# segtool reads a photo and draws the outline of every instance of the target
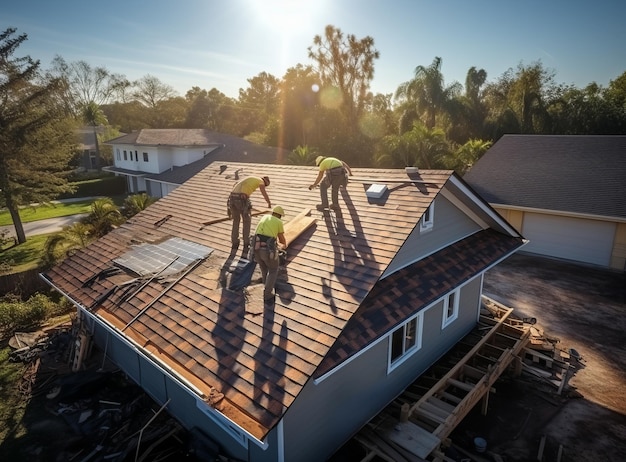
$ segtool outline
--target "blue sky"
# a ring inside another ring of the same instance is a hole
[[[94,66],[103,66],[132,80],[151,74],[173,87],[182,95],[193,86],[207,89],[216,88],[228,96],[237,97],[239,89],[248,87],[247,80],[265,71],[281,78],[288,68],[300,63],[311,64],[306,52],[316,34],[322,34],[329,23],[358,38],[371,36],[381,57],[376,61],[373,92],[393,93],[400,84],[411,79],[417,65],[429,66],[437,55],[442,58],[442,71],[447,85],[455,81],[463,83],[468,69],[473,66],[487,71],[488,81],[494,81],[508,69],[541,61],[545,68],[555,71],[555,82],[583,87],[592,82],[605,86],[626,71],[626,2],[617,0],[516,0],[169,0],[88,2],[72,0],[14,0],[0,6],[0,31],[14,26],[29,39],[18,48],[16,56],[28,55],[41,61],[42,68],[47,69],[56,54],[70,62],[83,60]]]

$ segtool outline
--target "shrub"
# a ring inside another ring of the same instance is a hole
[[[19,300],[16,295],[9,295],[0,300],[0,331],[5,335],[11,335],[17,331],[33,329],[39,326],[47,319],[51,316],[65,313],[69,311],[68,303],[56,303],[47,296],[43,294],[35,294],[26,301]]]
[[[126,191],[126,179],[122,176],[108,176],[96,179],[84,180],[72,183],[76,191],[70,194],[62,195],[58,198],[62,199],[72,197],[108,196],[124,195]]]

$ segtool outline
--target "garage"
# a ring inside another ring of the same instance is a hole
[[[616,227],[615,223],[586,219],[525,212],[523,224],[522,235],[531,241],[522,249],[526,252],[533,253],[582,262],[606,267],[610,265],[611,254]]]

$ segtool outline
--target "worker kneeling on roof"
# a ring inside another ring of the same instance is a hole
[[[281,219],[284,215],[283,207],[275,206],[270,214],[264,215],[260,220],[256,228],[255,237],[255,246],[254,251],[255,259],[260,268],[264,285],[264,301],[271,302],[274,297],[274,287],[276,282],[279,265],[279,243],[281,248],[286,248],[287,244],[284,235],[284,227]]]
[[[249,240],[251,224],[251,213],[252,205],[250,199],[251,194],[258,188],[266,201],[268,207],[271,207],[271,202],[265,188],[270,185],[270,180],[268,176],[260,177],[250,176],[241,180],[235,184],[229,196],[227,203],[228,216],[233,219],[231,235],[232,246],[233,250],[239,246],[239,225],[242,220],[243,228],[242,232],[244,245],[243,251],[244,255],[248,253]]]

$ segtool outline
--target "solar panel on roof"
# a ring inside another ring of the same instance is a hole
[[[135,246],[129,251],[120,257],[113,260],[114,264],[133,272],[141,276],[148,276],[158,274],[165,276],[178,273],[186,268],[195,261],[206,258],[213,252],[212,248],[183,239],[179,238],[171,238],[159,244],[142,244]]]

